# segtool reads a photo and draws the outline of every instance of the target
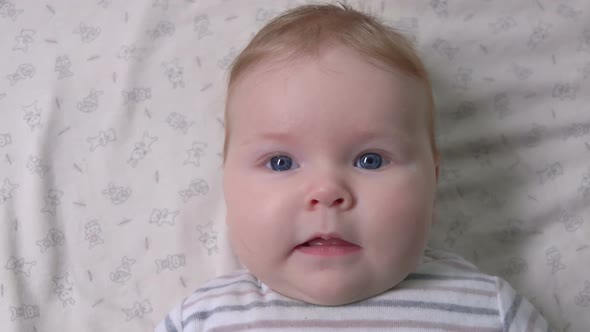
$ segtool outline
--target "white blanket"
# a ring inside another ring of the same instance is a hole
[[[273,16],[305,1],[153,0],[70,0],[34,1],[0,0],[0,293],[0,331],[149,331],[166,312],[205,280],[239,267],[227,243],[221,182],[221,159],[226,69],[242,47]],[[502,276],[541,310],[557,331],[587,331],[590,327],[590,49],[590,1],[580,0],[531,0],[347,1],[408,33],[416,42],[433,77],[437,105],[438,139],[444,159],[439,188],[439,220],[433,232],[431,246],[451,249],[477,264],[486,273]]]

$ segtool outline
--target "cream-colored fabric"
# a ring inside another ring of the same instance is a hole
[[[225,234],[221,173],[225,71],[237,53],[264,23],[283,10],[307,1],[151,0],[56,0],[47,2],[0,0],[0,249],[0,331],[144,331],[152,329],[175,304],[209,278],[238,268]],[[483,271],[503,277],[532,301],[558,331],[585,331],[590,324],[590,109],[590,2],[583,0],[485,1],[401,0],[397,1],[349,1],[353,6],[373,13],[414,38],[433,77],[438,113],[438,139],[443,157],[438,206],[439,220],[432,233],[432,246],[451,249],[477,264]]]

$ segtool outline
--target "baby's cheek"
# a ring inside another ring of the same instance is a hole
[[[382,188],[388,188],[379,195],[375,196],[368,202],[364,209],[369,220],[367,225],[371,225],[372,229],[371,232],[384,238],[384,245],[387,245],[388,239],[399,238],[401,242],[405,239],[421,235],[425,229],[424,225],[429,222],[430,210],[432,203],[428,203],[429,198],[425,196],[422,190],[417,189],[415,185],[409,182],[408,185],[384,184]]]

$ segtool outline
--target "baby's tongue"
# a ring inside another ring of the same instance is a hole
[[[316,238],[307,242],[306,245],[311,246],[352,246],[353,244],[344,240],[335,238],[333,239],[328,239]]]

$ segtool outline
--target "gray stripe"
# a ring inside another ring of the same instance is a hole
[[[177,330],[171,319],[169,315],[167,315],[165,320],[165,324],[166,330],[168,332],[177,332]]]
[[[427,274],[417,273],[411,273],[403,280],[463,280],[480,281],[496,285],[495,284],[496,282],[490,278],[473,276],[464,276],[442,275]]]
[[[258,283],[254,281],[250,280],[238,280],[229,283],[215,286],[206,287],[200,288],[194,291],[193,294],[206,292],[207,291],[214,289],[224,288],[232,285],[242,283],[246,283],[251,284],[256,286],[256,288],[260,288]]]
[[[469,314],[491,316],[500,316],[498,311],[493,309],[465,306],[446,303],[400,300],[366,300],[346,305],[350,307],[389,307],[412,308],[418,308]],[[205,320],[214,314],[222,312],[244,312],[256,308],[276,307],[297,308],[323,307],[315,305],[301,302],[278,300],[272,300],[267,302],[256,301],[245,305],[232,305],[222,306],[206,311],[197,311],[186,318],[182,323],[186,325],[189,322],[195,320]]]
[[[349,306],[359,306],[363,307],[372,306],[393,307],[412,308],[416,308],[436,310],[469,314],[491,316],[495,316],[499,317],[499,310],[478,307],[466,306],[448,303],[401,300],[373,300],[366,303],[352,304]]]
[[[517,294],[512,303],[511,306],[507,312],[504,319],[504,331],[507,332],[510,330],[510,327],[516,315],[522,301],[522,296],[519,294]]]
[[[341,330],[366,331],[373,329],[396,331],[402,330],[406,331],[410,330],[415,331],[431,331],[435,330],[441,332],[501,332],[498,328],[482,326],[472,326],[453,324],[435,321],[397,320],[357,320],[257,320],[252,322],[221,325],[211,328],[208,332],[234,332],[248,330],[262,331],[263,330],[278,330],[280,331],[296,329],[299,331],[313,329],[332,330]]]

